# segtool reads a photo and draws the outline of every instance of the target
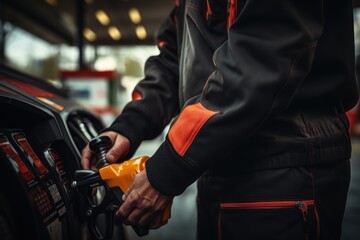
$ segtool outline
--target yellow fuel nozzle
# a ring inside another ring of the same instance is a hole
[[[106,182],[110,188],[115,187],[119,187],[125,193],[130,186],[134,179],[135,175],[145,169],[145,164],[149,157],[147,156],[144,156],[120,163],[116,163],[108,165],[99,169],[100,177],[101,175],[102,180]]]
[[[145,156],[140,157],[119,163],[109,164],[106,160],[106,155],[108,151],[112,146],[112,142],[110,138],[106,136],[100,136],[95,138],[91,141],[89,145],[90,149],[94,152],[98,159],[97,167],[99,168],[99,174],[102,180],[107,184],[109,188],[113,190],[115,194],[117,199],[121,202],[121,196],[119,196],[119,192],[115,190],[120,188],[121,192],[125,193],[130,186],[134,179],[136,175],[145,169],[145,164],[149,157]],[[162,220],[162,225],[165,225],[171,216],[171,210],[172,202],[171,200],[164,212]],[[143,231],[140,228],[139,231]]]
[[[110,188],[118,187],[125,193],[130,186],[134,179],[137,174],[145,169],[145,164],[149,157],[147,156],[143,156],[137,158],[122,162],[123,163],[117,163],[108,165],[99,169],[99,173],[103,181],[107,183]],[[162,221],[162,225],[165,225],[171,216],[171,208],[172,202],[170,202],[167,207],[163,215]]]

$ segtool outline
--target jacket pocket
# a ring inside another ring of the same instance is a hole
[[[225,240],[236,239],[267,240],[273,239],[282,240],[310,240],[319,238],[319,221],[314,202],[314,200],[292,200],[288,201],[277,201],[255,202],[221,203],[218,221],[218,240]]]

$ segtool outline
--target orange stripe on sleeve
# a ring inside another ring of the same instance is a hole
[[[184,109],[175,123],[171,128],[168,135],[170,141],[175,150],[180,156],[184,156],[185,153],[188,149],[194,140],[196,136],[204,124],[213,116],[219,112],[212,111],[205,108],[199,103],[192,105],[188,106]]]
[[[132,94],[132,100],[135,100],[133,101],[137,100],[141,100],[142,98],[141,94],[137,91],[134,90]]]
[[[237,15],[237,4],[238,0],[229,0],[230,5],[229,8],[228,18],[227,23],[227,28],[229,31],[229,29],[236,19]]]
[[[206,16],[206,20],[208,20],[209,16],[213,15],[212,14],[212,12],[209,2],[209,0],[206,0],[207,8]]]

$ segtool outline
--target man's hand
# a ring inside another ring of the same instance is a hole
[[[113,144],[113,146],[109,150],[106,156],[106,160],[110,163],[114,163],[115,162],[119,159],[125,156],[129,152],[130,148],[130,141],[124,136],[116,132],[112,131],[101,133],[100,136],[108,136],[111,140]],[[92,163],[93,157],[93,153],[90,149],[88,143],[82,151],[82,153],[81,164],[83,169],[91,169],[96,170],[97,168]]]
[[[132,184],[123,196],[124,202],[116,214],[124,219],[124,223],[128,225],[136,225],[147,226],[153,229],[159,228],[162,224],[162,219],[164,211],[166,207],[173,198],[164,195],[160,193],[154,188],[152,186],[148,180],[146,170],[144,170],[136,175]]]

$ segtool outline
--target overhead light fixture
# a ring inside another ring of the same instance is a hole
[[[129,11],[129,16],[131,21],[135,24],[139,24],[141,21],[141,17],[140,13],[137,8],[131,8]]]
[[[113,26],[111,26],[110,28],[109,26],[108,32],[111,38],[116,41],[121,39],[121,33],[117,27]]]
[[[101,24],[105,26],[109,24],[110,23],[110,19],[108,15],[104,12],[106,11],[101,10],[97,10],[99,11],[96,11],[95,16],[96,14],[96,17]]]
[[[44,1],[50,5],[55,6],[56,5],[58,1],[56,0],[46,0]]]
[[[97,37],[95,33],[89,28],[85,28],[83,31],[83,34],[85,38],[89,41],[91,41],[91,42],[96,40]]]
[[[93,0],[83,0],[86,2],[84,3],[91,4],[93,3]]]
[[[140,25],[136,27],[135,32],[136,30],[136,34],[138,38],[138,39],[142,40],[146,38],[147,36],[147,32],[144,26]]]

